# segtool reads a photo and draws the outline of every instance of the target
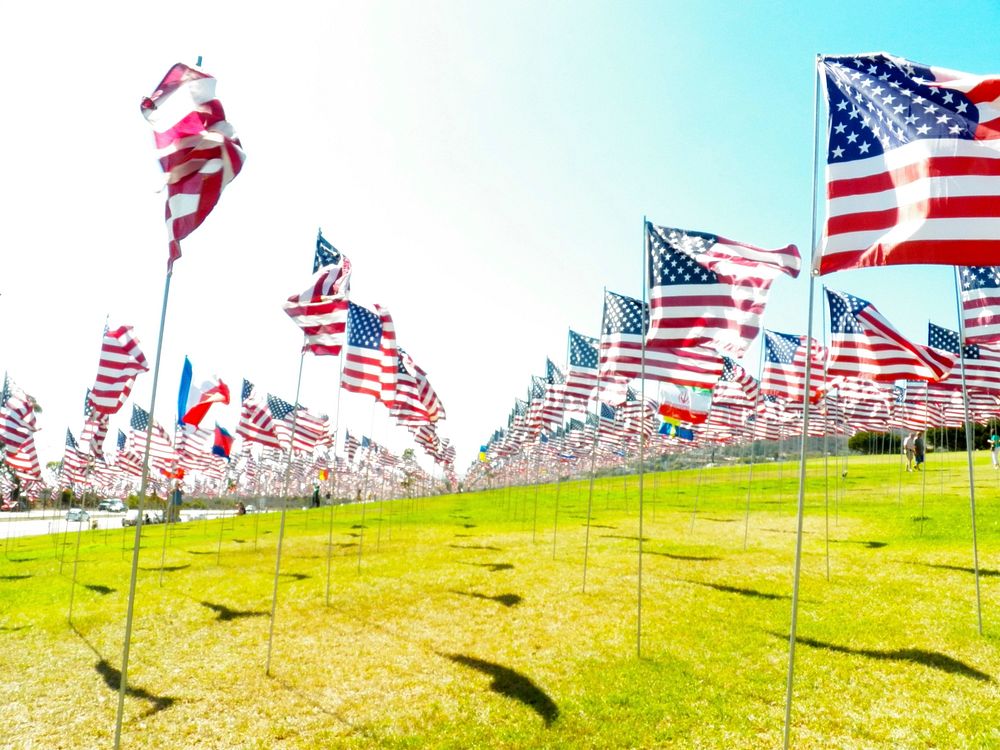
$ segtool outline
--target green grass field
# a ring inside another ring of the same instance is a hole
[[[287,512],[270,676],[265,675],[279,513],[176,525],[170,530],[160,585],[164,526],[144,527],[122,744],[126,748],[656,748],[776,748],[782,741],[795,533],[796,465],[769,463],[754,467],[746,550],[747,467],[738,465],[644,476],[641,657],[637,654],[638,478],[604,477],[595,481],[585,592],[583,588],[588,481],[375,504]],[[800,748],[1000,748],[1000,479],[980,453],[977,480],[978,532],[984,636],[978,634],[965,454],[931,455],[927,474],[900,474],[899,457],[851,458],[849,465],[809,463],[791,744]],[[77,537],[6,538],[0,564],[0,691],[4,697],[0,741],[3,748],[98,748],[112,745],[134,530],[82,532],[71,623],[67,621]]]

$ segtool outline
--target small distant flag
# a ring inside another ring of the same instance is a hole
[[[488,462],[488,446],[484,445],[480,447],[479,456],[479,462]]]
[[[214,434],[214,443],[211,452],[214,455],[219,456],[229,461],[232,445],[234,440],[231,434],[225,429],[216,424]]]
[[[319,481],[327,481],[329,478],[329,471],[327,468],[319,469],[317,477]]]

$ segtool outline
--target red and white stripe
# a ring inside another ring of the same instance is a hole
[[[159,160],[166,177],[167,197],[166,212],[170,257],[168,266],[181,255],[180,242],[202,223],[218,202],[223,190],[241,170],[245,159],[240,142],[227,120],[221,104],[215,97],[216,79],[178,62],[170,69],[153,94],[142,101],[141,111],[153,129]]]
[[[148,364],[137,340],[133,335],[131,326],[121,326],[117,328],[106,330],[103,337],[96,379],[88,397],[88,401],[95,411],[107,414],[115,414],[125,402],[130,394],[136,375],[148,371]]]
[[[348,296],[350,283],[351,267],[349,259],[344,255],[342,264],[325,266],[314,274],[311,285],[300,294],[290,296],[283,305],[283,309],[302,330],[305,336],[304,350],[317,355],[335,356],[339,354],[344,343],[348,310]]]

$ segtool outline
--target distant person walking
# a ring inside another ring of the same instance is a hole
[[[1000,436],[995,431],[988,440],[988,444],[990,448],[992,466],[994,470],[1000,469],[1000,464],[998,464],[998,453],[1000,453]]]
[[[913,441],[915,464],[915,470],[920,471],[925,459],[925,441],[923,433],[917,433]]]
[[[913,469],[913,465],[915,452],[914,443],[914,433],[908,433],[904,439],[902,445],[903,454],[906,460],[906,471],[910,473]]]

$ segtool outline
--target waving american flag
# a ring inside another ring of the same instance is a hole
[[[911,263],[961,265],[976,265],[994,262],[1000,253],[1000,85],[1000,77],[976,75],[923,65],[882,52],[870,54],[821,58],[819,64],[825,87],[829,114],[827,156],[827,216],[822,247],[815,259],[819,274],[850,268]]]

